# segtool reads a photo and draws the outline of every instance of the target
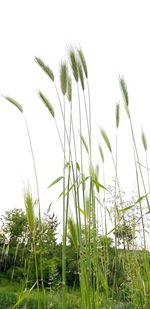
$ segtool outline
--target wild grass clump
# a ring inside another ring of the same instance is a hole
[[[58,298],[62,295],[59,302],[51,295],[51,300],[47,304],[45,293],[42,254],[37,259],[37,245],[36,241],[37,229],[41,229],[40,200],[36,168],[28,125],[27,127],[36,178],[39,211],[38,226],[35,219],[33,198],[28,190],[25,194],[25,203],[28,226],[31,237],[31,248],[34,258],[36,282],[37,292],[40,296],[40,281],[42,288],[42,296],[45,301],[44,308],[61,308],[72,308],[72,304],[68,303],[67,280],[67,257],[68,243],[72,245],[76,258],[76,273],[78,278],[80,291],[79,299],[75,301],[74,308],[92,309],[107,308],[143,308],[148,309],[150,305],[149,297],[150,293],[150,259],[147,240],[147,217],[150,211],[149,197],[150,185],[147,151],[148,147],[147,141],[144,131],[142,131],[141,138],[146,157],[146,163],[147,179],[145,179],[141,162],[140,155],[135,136],[134,126],[130,109],[128,89],[124,78],[120,77],[119,82],[123,98],[124,106],[127,113],[133,146],[133,155],[135,167],[136,189],[137,195],[134,200],[128,202],[124,200],[124,195],[121,189],[118,167],[118,159],[119,132],[121,121],[120,113],[121,103],[116,104],[114,113],[115,117],[114,127],[116,131],[115,138],[115,150],[105,129],[100,127],[98,148],[101,161],[97,166],[93,161],[92,135],[91,108],[92,104],[90,91],[88,67],[83,52],[81,48],[75,49],[70,47],[68,53],[68,59],[61,61],[59,69],[59,89],[56,84],[53,71],[39,58],[35,58],[38,65],[51,81],[50,87],[54,86],[59,107],[62,123],[58,125],[55,109],[43,92],[39,91],[39,97],[54,120],[59,141],[61,145],[63,161],[61,175],[49,185],[48,190],[62,179],[62,192],[58,198],[62,198],[63,213],[62,224],[62,261],[61,292],[59,291]],[[109,187],[105,182],[105,169],[106,165],[105,154],[105,148],[109,152],[114,168],[114,187]],[[5,98],[23,113],[23,107],[9,96]],[[40,251],[42,246],[42,230],[39,242]],[[110,234],[114,239],[114,247],[109,239]],[[40,309],[40,297],[37,305]],[[125,164],[125,158],[122,158],[123,164]],[[38,262],[41,266],[39,271]],[[138,236],[139,241],[135,242]]]

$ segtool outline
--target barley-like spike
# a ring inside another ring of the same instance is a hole
[[[103,150],[100,144],[99,145],[99,151],[102,162],[104,163],[104,155]]]
[[[120,106],[118,102],[116,105],[116,128],[120,127],[119,126],[120,118]]]
[[[52,117],[56,117],[55,116],[54,110],[51,104],[45,96],[40,90],[39,93],[38,92],[40,98],[41,98],[43,102],[48,109],[52,116]]]
[[[100,131],[103,138],[110,152],[112,152],[111,145],[107,135],[105,131],[103,130],[105,129],[100,128]]]
[[[77,227],[75,223],[72,218],[68,218],[68,226],[69,234],[71,235],[69,235],[74,246],[75,250],[77,250],[78,246],[78,240],[77,231]]]
[[[88,71],[87,66],[84,55],[81,49],[78,49],[78,53],[80,58],[81,63],[82,63],[83,68],[86,78],[88,78]]]
[[[147,142],[146,137],[144,131],[142,131],[141,136],[143,146],[145,150],[146,152],[147,150]]]
[[[128,107],[129,104],[129,101],[127,87],[124,79],[123,78],[119,78],[120,85],[123,95],[125,102],[125,103]]]
[[[83,144],[87,152],[88,154],[89,152],[88,146],[82,134],[80,134],[80,137]]]
[[[67,66],[65,62],[62,62],[60,66],[60,80],[61,90],[64,96],[66,94],[67,90],[67,77],[68,73]]]
[[[5,99],[14,105],[19,109],[19,111],[23,113],[23,109],[21,105],[15,100],[9,97],[3,96]]]
[[[34,235],[35,228],[35,224],[34,209],[34,205],[31,193],[30,194],[29,189],[24,195],[24,199],[26,211],[27,220],[29,229],[32,236]]]
[[[37,63],[42,69],[49,77],[54,83],[54,75],[52,71],[49,67],[49,66],[44,63],[40,58],[36,57],[35,56],[35,60]]]
[[[82,67],[79,61],[78,64],[78,70],[81,84],[83,92],[85,88],[84,85],[84,79]]]
[[[78,73],[78,68],[76,58],[75,53],[71,48],[69,53],[70,59],[70,61],[72,69],[73,75],[76,81],[77,83],[79,78]]]
[[[67,89],[67,93],[68,101],[71,102],[72,100],[72,84],[71,77],[68,77],[68,82]]]
[[[90,213],[90,203],[89,196],[86,196],[85,199],[85,205],[86,211],[86,215],[89,219]]]

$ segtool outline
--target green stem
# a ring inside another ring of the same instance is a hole
[[[62,259],[62,281],[63,287],[66,287],[66,245],[65,230],[66,224],[65,213],[66,209],[65,204],[65,161],[66,143],[65,125],[65,97],[64,99],[64,114],[63,112],[64,118],[64,153],[63,170],[63,193],[64,191],[63,198],[63,242]]]
[[[23,113],[23,116],[27,132],[30,146],[31,153],[32,157],[34,170],[36,183],[37,193],[38,198],[39,212],[39,218],[41,224],[41,216],[40,203],[40,199],[39,188],[38,179],[36,165],[34,155],[32,144],[31,138],[27,122],[25,117]]]

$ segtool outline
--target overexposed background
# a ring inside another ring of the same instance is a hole
[[[123,189],[127,192],[132,192],[134,183],[132,148],[128,121],[124,111],[122,98],[119,87],[118,78],[120,74],[124,76],[128,86],[130,101],[130,107],[136,132],[136,136],[140,146],[140,135],[142,125],[146,133],[148,142],[150,143],[150,124],[149,120],[150,110],[150,12],[149,1],[128,0],[124,1],[120,0],[94,0],[90,1],[78,0],[74,1],[66,0],[61,1],[39,0],[28,0],[24,1],[16,0],[0,0],[0,93],[14,98],[22,105],[28,122],[32,140],[38,172],[42,209],[46,209],[51,201],[55,200],[61,189],[59,184],[56,190],[47,190],[47,186],[57,177],[62,175],[62,165],[61,150],[53,121],[49,114],[38,97],[37,92],[40,88],[48,96],[53,105],[57,106],[57,100],[53,86],[34,61],[35,56],[41,57],[53,69],[59,85],[59,64],[61,59],[67,55],[67,45],[77,46],[81,45],[88,64],[92,103],[94,154],[95,163],[99,161],[98,151],[95,144],[100,138],[98,127],[103,126],[106,130],[115,148],[115,104],[120,101],[121,107],[121,117],[119,137],[119,175]],[[1,97],[0,104],[0,214],[9,208],[24,207],[23,195],[24,187],[29,183],[36,199],[36,191],[33,167],[27,136],[22,116],[14,107]],[[107,185],[112,183],[113,172],[111,160],[105,148],[107,169]],[[60,205],[55,205],[53,209],[59,215],[61,214]],[[143,151],[141,146],[141,162],[144,157]]]

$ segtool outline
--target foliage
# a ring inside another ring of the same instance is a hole
[[[6,211],[4,216],[2,217],[3,223],[1,230],[1,234],[3,237],[1,241],[1,262],[0,266],[1,268],[1,272],[5,273],[6,277],[16,280],[21,280],[28,272],[30,267],[30,271],[28,280],[34,281],[34,277],[35,273],[34,268],[34,257],[32,256],[31,241],[32,236],[28,228],[26,216],[22,210],[18,209],[14,209],[10,211]],[[44,217],[42,221],[42,225],[40,231],[39,228],[38,221],[36,218],[36,234],[35,239],[36,243],[37,251],[40,250],[39,241],[39,237],[41,234],[42,248],[42,254],[44,269],[43,269],[46,278],[48,269],[46,264],[49,264],[49,261],[53,256],[55,254],[53,249],[57,248],[56,243],[56,232],[58,225],[57,219],[54,214],[51,214],[47,212]],[[2,253],[3,249],[3,255]]]

